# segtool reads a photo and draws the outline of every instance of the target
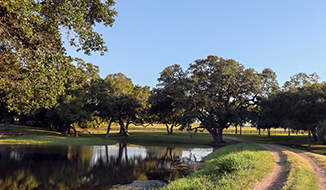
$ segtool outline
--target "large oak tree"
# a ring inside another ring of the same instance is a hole
[[[223,129],[227,128],[231,125],[241,122],[250,122],[250,117],[247,116],[250,114],[249,106],[255,106],[259,98],[268,94],[277,88],[276,75],[271,69],[265,69],[260,73],[250,68],[247,69],[241,64],[232,59],[225,59],[215,56],[209,56],[205,59],[200,59],[190,64],[188,71],[188,78],[186,85],[188,96],[187,100],[188,104],[183,126],[191,130],[191,123],[196,119],[200,121],[200,126],[196,128],[202,128],[207,130],[212,135],[214,143],[223,142],[222,137]]]

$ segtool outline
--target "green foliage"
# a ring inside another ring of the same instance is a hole
[[[121,129],[120,132],[124,135],[128,136],[128,127],[130,123],[137,124],[144,124],[147,116],[147,112],[148,106],[147,101],[151,93],[149,86],[142,87],[138,85],[134,86],[130,78],[121,73],[109,74],[104,80],[98,80],[98,82],[90,84],[90,90],[89,90],[92,95],[90,99],[89,107],[93,110],[94,114],[106,120],[109,123],[107,135],[108,138],[111,123],[114,122],[119,123]]]
[[[74,123],[74,127],[76,128],[80,127],[81,128],[97,128],[106,127],[106,123],[104,122],[105,120],[100,117],[96,116],[91,116],[90,120],[82,121],[84,122]]]
[[[184,81],[185,83],[186,74],[179,65],[173,65],[166,68],[162,71],[159,80],[158,78],[159,83],[156,89],[153,89],[153,93],[149,100],[151,107],[149,111],[149,114],[153,115],[154,121],[164,124],[167,128],[168,134],[173,134],[173,128],[181,125],[181,121],[183,117],[185,111],[184,104],[184,99],[186,98],[185,91],[185,86]]]
[[[101,35],[93,30],[95,24],[102,23],[106,26],[112,26],[117,12],[112,8],[115,3],[113,0],[103,2],[99,0],[75,0],[71,1],[33,0],[26,0],[18,1],[4,0],[0,2],[0,31],[1,35],[0,42],[0,54],[1,58],[0,63],[1,67],[0,72],[0,92],[1,100],[9,110],[14,110],[20,113],[27,113],[40,108],[49,108],[56,104],[57,96],[62,94],[68,81],[67,76],[71,76],[73,69],[69,63],[73,60],[66,55],[66,51],[63,47],[63,34],[67,34],[70,45],[77,47],[77,51],[81,50],[88,55],[93,51],[100,51],[102,55],[107,49]]]
[[[261,73],[256,72],[255,70],[250,68],[246,69],[244,66],[232,59],[225,59],[215,56],[209,56],[205,59],[197,60],[189,66],[187,71],[189,77],[186,80],[186,87],[188,94],[185,118],[182,126],[191,129],[189,123],[193,123],[196,118],[202,123],[200,127],[205,129],[210,132],[215,142],[222,142],[222,135],[223,129],[227,128],[231,125],[236,124],[242,124],[252,120],[250,106],[255,106],[260,98],[266,96],[276,90],[277,90],[278,86],[275,73],[269,69],[266,69]]]
[[[308,87],[314,85],[318,83],[318,79],[320,79],[320,77],[316,74],[318,73],[314,73],[307,75],[309,74],[303,73],[299,73],[290,77],[290,81],[286,81],[283,86],[283,90],[286,91],[295,91],[300,88],[304,87]]]
[[[278,127],[289,128],[293,130],[303,130],[310,131],[314,133],[318,123],[324,120],[326,116],[324,112],[325,102],[326,87],[325,83],[317,83],[318,76],[315,73],[310,75],[304,73],[300,73],[291,77],[291,80],[286,82],[281,92],[272,95],[260,102],[260,107],[258,127],[265,129],[265,128]]]

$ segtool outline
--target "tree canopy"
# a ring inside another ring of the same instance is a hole
[[[92,51],[100,51],[102,55],[107,49],[100,33],[93,30],[95,24],[101,23],[107,26],[112,26],[114,18],[118,13],[112,8],[116,2],[110,0],[103,2],[99,0],[75,0],[69,1],[37,0],[29,0],[17,1],[5,0],[0,2],[0,31],[1,35],[0,40],[0,89],[2,96],[1,101],[5,104],[8,109],[26,113],[32,108],[44,107],[48,108],[56,103],[57,96],[63,92],[67,77],[71,68],[70,63],[72,60],[66,53],[64,46],[64,35],[68,38],[70,45],[76,47],[78,51],[84,51],[85,54],[90,55]]]
[[[188,95],[185,118],[183,126],[192,129],[190,124],[197,119],[200,121],[200,126],[195,129],[201,128],[206,129],[212,136],[215,142],[223,142],[222,137],[223,130],[233,124],[248,122],[250,121],[249,113],[249,106],[257,104],[258,99],[277,88],[276,75],[270,69],[266,69],[261,73],[256,72],[254,69],[249,68],[247,69],[241,64],[232,59],[225,59],[215,56],[209,56],[205,59],[200,59],[190,64],[188,70],[189,76],[186,83]]]
[[[173,133],[173,128],[181,125],[181,121],[185,110],[184,107],[185,91],[184,85],[186,74],[182,69],[180,65],[175,64],[166,68],[160,73],[160,77],[158,79],[159,82],[156,89],[153,89],[153,93],[149,100],[151,105],[149,113],[154,115],[154,120],[159,123],[166,125],[168,135]]]

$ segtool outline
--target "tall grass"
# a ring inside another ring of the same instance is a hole
[[[273,162],[274,158],[272,153],[255,144],[238,144],[236,145],[232,145],[216,150],[206,161],[204,169],[196,172],[190,175],[185,178],[174,181],[162,189],[233,189],[251,189],[255,183],[262,180],[262,178],[272,171],[274,164]]]

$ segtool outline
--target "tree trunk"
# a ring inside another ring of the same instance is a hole
[[[126,127],[125,127],[128,132],[128,128],[130,124],[130,120],[128,120],[126,124]]]
[[[224,127],[219,127],[218,130],[217,138],[219,139],[217,139],[219,143],[224,143],[226,142],[222,140],[223,131]]]
[[[123,132],[123,130],[120,124],[120,129],[119,134],[122,134]]]
[[[107,130],[107,132],[105,136],[105,140],[106,139],[109,137],[109,133],[111,129],[111,127],[112,121],[110,120]]]
[[[122,129],[122,135],[125,136],[129,136],[129,135],[128,131],[123,122],[121,119],[119,119],[120,129]]]
[[[210,133],[213,138],[213,143],[215,143],[213,144],[218,143],[217,131],[216,128],[212,128],[214,129],[207,129],[209,133]]]
[[[211,129],[207,129],[213,138],[213,143],[216,144],[221,143],[225,143],[222,139],[223,127],[219,127],[218,129],[215,128]]]
[[[4,125],[5,129],[9,129],[10,127],[10,122],[12,118],[11,116],[4,116]]]
[[[269,138],[270,136],[270,128],[267,129],[268,135]]]
[[[167,132],[168,135],[172,135],[173,133],[173,129],[174,125],[172,123],[170,128],[168,124],[166,124]]]
[[[288,130],[288,136],[290,136],[291,131],[289,127]]]
[[[237,134],[237,124],[235,127],[235,134]]]
[[[312,132],[314,140],[314,141],[318,141],[318,138],[316,133],[314,132]]]
[[[261,135],[261,129],[259,127],[258,132],[259,130],[259,135]]]
[[[166,125],[167,133],[168,135],[170,133],[168,124],[164,124]]]
[[[242,135],[242,126],[240,126],[240,135]]]
[[[308,132],[308,151],[311,151],[311,146],[310,139],[311,133],[309,129]]]
[[[69,132],[70,127],[66,127],[68,126],[64,123],[60,125],[61,130],[61,134],[64,136],[67,136]]]
[[[77,130],[72,126],[74,125],[70,124],[70,128],[73,129],[74,133],[74,136],[77,137],[78,137],[78,135]],[[69,131],[70,131],[70,130],[69,129]]]

